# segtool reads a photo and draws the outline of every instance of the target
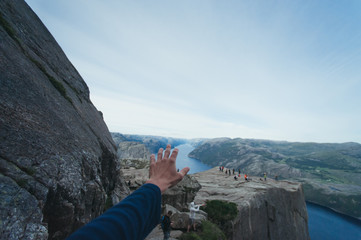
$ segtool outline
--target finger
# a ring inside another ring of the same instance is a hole
[[[171,160],[175,162],[179,151],[177,148],[175,148],[172,153],[170,159]]]
[[[189,172],[190,168],[188,167],[183,168],[179,173],[182,175],[182,178]]]
[[[162,159],[163,155],[163,148],[160,148],[157,155],[157,161],[160,161]]]
[[[164,154],[164,158],[169,158],[171,149],[171,145],[169,143],[166,147],[165,153]]]
[[[153,174],[153,170],[155,165],[155,156],[153,153],[150,158],[149,174],[149,177],[150,179]]]
[[[153,153],[150,157],[150,166],[154,165],[155,163],[155,156]]]

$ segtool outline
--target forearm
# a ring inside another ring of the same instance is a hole
[[[144,239],[159,222],[161,207],[161,194],[160,190],[156,185],[150,184],[145,184],[135,192],[94,220],[70,236],[69,239],[120,239],[131,240]]]

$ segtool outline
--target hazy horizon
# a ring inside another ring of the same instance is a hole
[[[116,133],[124,135],[146,136],[149,137],[161,137],[168,138],[179,139],[188,141],[192,140],[215,139],[219,139],[223,138],[236,139],[241,138],[239,139],[254,140],[267,141],[280,142],[299,143],[308,143],[327,144],[335,144],[354,143],[361,144],[361,143],[353,141],[345,142],[325,142],[305,141],[294,141],[282,140],[268,139],[254,138],[234,137],[225,137],[207,138],[203,137],[197,138],[178,138],[171,136],[155,135],[131,133],[126,133],[110,131],[110,133]]]
[[[213,138],[220,137],[260,139],[295,142],[361,142],[361,27],[361,1],[334,2],[326,1],[176,1],[147,1],[53,0],[26,0],[53,35],[90,89],[90,97],[97,109],[103,113],[104,119],[110,131],[133,134],[167,136],[178,138]]]

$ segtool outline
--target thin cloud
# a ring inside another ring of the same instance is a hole
[[[26,0],[53,34],[89,86],[92,100],[96,107],[104,113],[105,120],[110,130],[128,133],[191,137],[232,137],[265,138],[279,140],[336,142],[353,141],[361,142],[359,125],[361,100],[358,93],[361,88],[360,70],[361,60],[361,30],[358,25],[361,20],[358,1],[347,4],[306,1],[276,2],[232,1],[227,2],[211,1],[183,1],[179,2],[157,1],[106,1],[63,1]]]

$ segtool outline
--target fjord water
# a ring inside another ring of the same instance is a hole
[[[198,160],[191,158],[188,157],[188,155],[194,148],[192,145],[188,144],[182,144],[175,147],[179,149],[176,165],[176,167],[180,169],[180,170],[185,167],[190,167],[190,171],[189,174],[205,171],[210,169],[211,167],[203,163]]]
[[[361,221],[341,214],[335,212],[327,208],[311,203],[307,203],[307,207],[309,219],[309,231],[311,240],[321,240],[325,239],[330,240],[361,240]]]
[[[307,203],[307,207],[309,219],[309,232],[311,240],[361,240],[361,221],[356,219],[351,218],[335,212],[327,208],[316,205],[311,203]],[[205,171],[211,168],[211,167],[195,159],[188,157],[188,154],[195,148],[189,144],[183,144],[175,147],[179,148],[179,153],[177,159],[177,168],[181,169],[187,166],[191,168],[189,173],[194,173],[198,172]]]

